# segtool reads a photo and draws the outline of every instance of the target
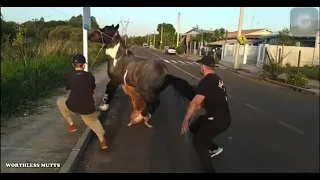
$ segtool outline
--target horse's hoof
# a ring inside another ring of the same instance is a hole
[[[152,128],[154,127],[147,122],[144,122],[145,125],[150,128]]]
[[[105,104],[101,106],[99,106],[99,108],[101,111],[105,111],[108,110],[109,106],[109,104]]]

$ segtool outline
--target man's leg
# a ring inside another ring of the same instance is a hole
[[[68,100],[64,97],[59,97],[57,100],[57,105],[63,117],[67,120],[69,129],[70,132],[74,132],[78,130],[77,129],[75,126],[71,117],[71,111],[67,108],[66,104],[66,100]]]
[[[198,155],[202,168],[205,173],[214,173],[215,171],[213,166],[212,163],[209,151],[209,149],[212,145],[212,137],[207,135],[209,134],[206,131],[206,126],[208,125],[207,121],[207,116],[201,115],[190,124],[189,129],[194,135],[193,139],[192,140],[193,145]]]
[[[210,155],[208,151],[208,141],[212,141],[210,137],[206,137],[207,135],[201,131],[195,135],[192,140],[193,145],[198,155],[202,168],[205,173],[215,173],[215,172],[211,159]]]
[[[105,135],[104,137],[105,132],[103,128],[101,123],[97,117],[93,112],[92,114],[86,115],[81,115],[82,118],[84,122],[90,129],[94,131],[98,138],[102,149],[106,149],[108,148],[106,144]]]

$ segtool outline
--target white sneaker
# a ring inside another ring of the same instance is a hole
[[[106,111],[109,107],[109,104],[105,104],[100,106],[99,105],[99,109],[102,111]]]
[[[223,150],[223,148],[219,147],[218,149],[214,150],[213,151],[209,150],[210,156],[213,157],[220,154]]]

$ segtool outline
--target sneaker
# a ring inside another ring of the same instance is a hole
[[[71,125],[69,125],[69,132],[73,132],[77,131],[77,129],[75,125],[73,124]]]
[[[209,150],[210,156],[213,157],[220,154],[223,150],[223,148],[219,147],[218,149],[214,150],[213,151]]]
[[[101,143],[100,141],[101,149],[107,149],[108,147],[106,144],[105,138]]]
[[[105,104],[100,106],[99,105],[99,109],[102,111],[106,111],[109,107],[109,104]]]

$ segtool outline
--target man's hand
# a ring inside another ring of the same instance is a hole
[[[187,130],[189,126],[189,120],[184,120],[181,127],[181,135],[185,134],[185,133]]]

